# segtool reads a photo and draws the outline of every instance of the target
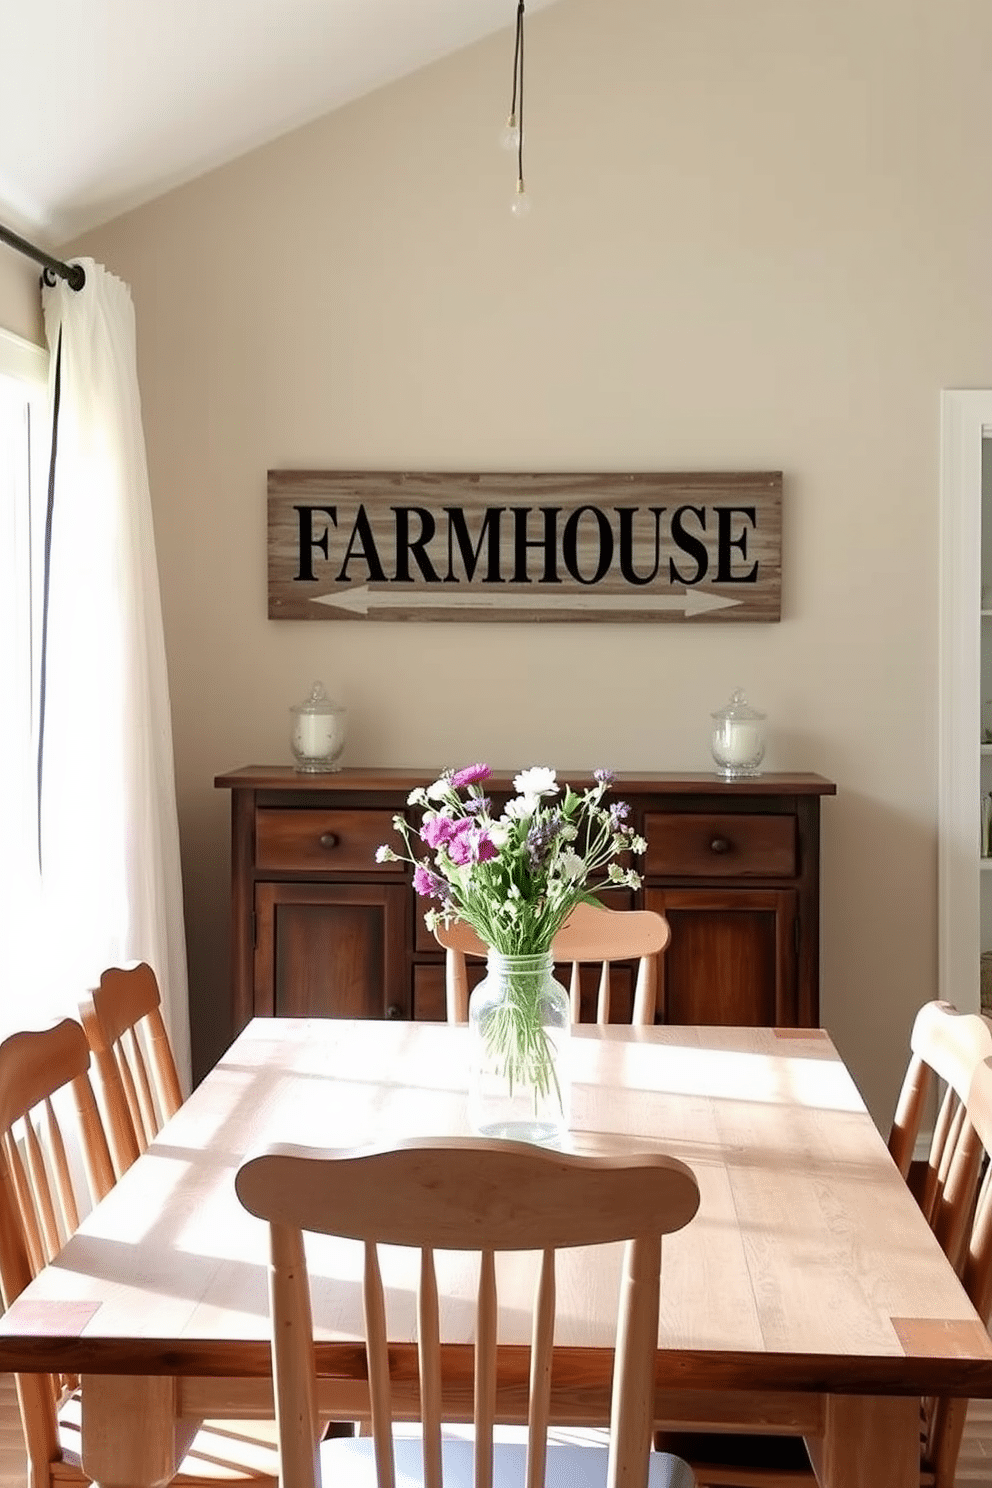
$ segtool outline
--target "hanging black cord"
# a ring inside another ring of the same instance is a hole
[[[517,43],[515,55],[515,68],[514,91],[518,99],[518,184],[523,182],[524,99],[524,0],[519,0],[517,16]]]
[[[82,289],[85,283],[85,271],[79,264],[70,265],[53,257],[21,237],[10,229],[0,224],[0,241],[25,256],[42,265],[48,275],[53,275],[65,279],[73,290],[78,291]]]
[[[513,68],[513,83],[510,117],[516,120],[518,91],[518,75],[523,23],[524,0],[518,0],[515,34],[515,46]]]

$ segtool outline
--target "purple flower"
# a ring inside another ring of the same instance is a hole
[[[628,803],[621,801],[611,803],[609,810],[610,825],[614,831],[626,820],[630,813],[630,807]]]
[[[540,867],[561,830],[564,823],[559,815],[553,814],[533,823],[527,833],[526,848],[531,867],[536,868]]]
[[[447,886],[442,879],[423,864],[418,864],[415,869],[413,877],[413,885],[417,894],[425,897],[438,898],[443,898]]]
[[[490,767],[483,763],[475,763],[456,772],[451,779],[451,787],[456,790],[462,787],[479,781],[488,778],[491,773]]]
[[[614,781],[616,777],[615,771],[608,768],[599,768],[594,771],[594,779],[600,784],[606,786],[610,786]]]
[[[420,837],[431,849],[435,849],[440,845],[450,841],[455,831],[455,827],[449,818],[439,813],[435,813],[425,817],[420,832]]]
[[[472,796],[464,802],[464,808],[466,812],[475,815],[485,812],[489,812],[492,803],[490,798],[482,796]]]

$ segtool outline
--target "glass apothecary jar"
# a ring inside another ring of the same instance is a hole
[[[339,761],[344,746],[346,711],[341,704],[328,697],[321,683],[315,682],[307,699],[290,707],[291,723],[290,743],[298,771],[306,773],[336,772],[341,768]]]
[[[711,742],[712,753],[717,766],[717,773],[726,778],[737,778],[759,775],[766,745],[764,726],[766,715],[748,704],[743,691],[739,689],[734,691],[729,702],[725,707],[711,715],[714,721]]]

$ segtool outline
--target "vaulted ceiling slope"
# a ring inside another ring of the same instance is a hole
[[[165,5],[146,0],[0,0],[0,220],[52,248],[80,233],[381,86],[499,30],[512,31],[516,0],[171,0]],[[556,0],[528,0],[528,15]]]

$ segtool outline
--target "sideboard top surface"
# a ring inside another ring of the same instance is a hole
[[[406,768],[347,767],[335,772],[301,773],[289,765],[250,765],[216,776],[214,787],[236,790],[290,790],[297,792],[344,793],[367,792],[403,792],[431,783],[438,773]],[[620,772],[615,775],[615,787],[620,793],[645,794],[788,795],[836,795],[836,783],[812,772],[771,772],[752,777],[727,780],[713,772]],[[592,773],[586,770],[557,769],[559,779],[581,789],[593,783]],[[495,789],[511,790],[515,771],[494,770],[490,780]]]

